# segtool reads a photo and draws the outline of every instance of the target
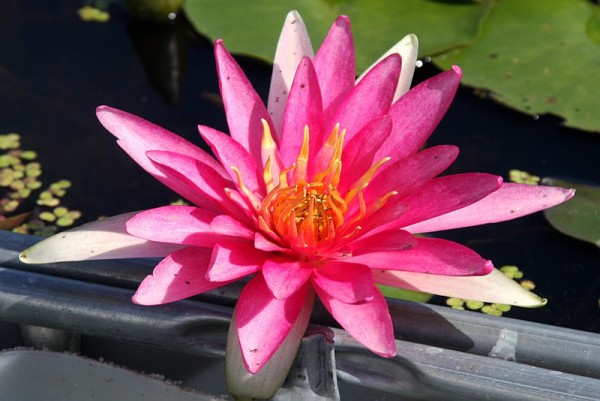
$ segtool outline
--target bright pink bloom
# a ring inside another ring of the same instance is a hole
[[[411,288],[410,277],[418,281],[431,275],[456,276],[479,276],[491,273],[493,265],[470,249],[448,240],[418,237],[412,234],[507,220],[559,204],[572,196],[572,190],[502,183],[501,177],[478,172],[437,177],[457,158],[458,148],[448,145],[421,149],[447,110],[459,84],[462,71],[457,67],[431,78],[399,97],[396,88],[401,76],[401,59],[396,53],[386,57],[355,84],[354,51],[349,21],[344,15],[336,20],[323,44],[314,57],[305,33],[295,36],[285,27],[276,62],[269,108],[265,106],[232,56],[218,40],[215,45],[215,56],[230,135],[202,125],[199,132],[212,149],[216,159],[185,140],[138,117],[102,105],[96,112],[102,124],[118,138],[119,145],[148,172],[195,206],[166,206],[113,220],[113,224],[125,224],[125,229],[107,231],[133,237],[130,248],[141,254],[156,254],[157,244],[165,257],[141,284],[133,299],[137,304],[152,305],[175,301],[251,276],[238,301],[235,320],[240,347],[248,372],[257,373],[278,349],[300,317],[305,328],[315,293],[332,315],[353,337],[379,356],[393,357],[396,353],[392,324],[385,299],[374,283],[385,283]],[[109,255],[128,256],[127,249]],[[285,80],[294,79],[288,92]]]

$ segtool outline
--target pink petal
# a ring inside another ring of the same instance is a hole
[[[305,307],[305,303],[307,296],[307,286],[303,288],[284,300],[279,300],[274,297],[266,284],[262,274],[257,274],[243,289],[236,307],[237,326],[241,351],[249,373],[257,373],[278,349],[298,319],[301,312]]]
[[[226,363],[226,380],[227,388],[236,399],[271,399],[284,382],[298,351],[311,315],[315,292],[309,289],[303,307],[294,325],[277,350],[269,360],[261,367],[259,372],[249,373],[240,348],[240,343],[237,330],[237,319],[235,310],[232,318],[228,332],[225,365]]]
[[[227,196],[223,188],[234,187],[230,179],[219,174],[208,165],[188,156],[168,151],[148,151],[147,156],[153,164],[168,180],[168,186],[191,202],[200,207],[219,213],[226,211],[237,216],[243,215]]]
[[[451,212],[477,202],[498,189],[502,184],[501,177],[483,173],[467,173],[440,177],[430,181],[423,185],[414,193],[403,199],[399,197],[386,204],[380,211],[378,219],[374,218],[367,224],[370,228],[375,222],[380,223],[386,214],[393,214],[396,208],[403,207],[408,210],[399,217],[391,222],[384,226],[380,226],[379,229],[392,228],[402,228],[418,222]]]
[[[106,218],[85,224],[70,230],[65,231],[47,238],[24,251],[19,256],[20,260],[25,263],[36,264],[69,261],[103,259],[150,257],[163,257],[181,248],[180,244],[172,244],[150,241],[128,234],[125,228],[126,222],[138,212],[134,212]]]
[[[354,304],[350,304],[342,302],[322,291],[316,288],[319,297],[324,305],[331,314],[349,334],[371,351],[383,357],[392,357],[396,355],[396,349],[392,323],[387,304],[379,289],[375,288],[373,292],[374,298],[369,302]]]
[[[243,184],[256,194],[265,194],[264,181],[258,179],[259,174],[256,162],[261,160],[259,152],[258,159],[254,159],[243,147],[230,136],[212,128],[204,126],[199,126],[199,130],[201,135],[209,145],[221,163],[226,169],[233,181],[237,183],[237,177],[232,168],[236,167],[240,172]],[[262,129],[259,135],[262,136]],[[262,171],[260,175],[262,178]]]
[[[366,253],[383,251],[387,252],[392,251],[402,251],[414,248],[416,246],[417,240],[414,236],[406,231],[400,230],[387,230],[371,235],[367,234],[350,243],[349,245],[352,255],[358,255]]]
[[[416,86],[398,100],[391,109],[391,114],[394,126],[391,136],[385,147],[378,152],[376,159],[386,156],[391,156],[402,158],[419,150],[440,122],[450,105],[460,82],[462,72],[457,66],[450,70],[439,74]]]
[[[287,102],[283,124],[283,129],[281,135],[280,153],[282,162],[285,167],[290,166],[295,162],[302,146],[305,126],[309,127],[311,150],[316,149],[315,139],[322,137],[323,115],[321,100],[321,95],[319,85],[313,65],[310,59],[304,58],[299,64]]]
[[[390,162],[380,168],[381,171],[373,178],[364,192],[365,200],[367,204],[383,196],[392,191],[398,192],[395,196],[399,199],[404,198],[437,176],[449,167],[454,161],[458,155],[458,148],[450,145],[439,145],[424,150],[394,162]]]
[[[132,299],[136,304],[145,305],[157,305],[172,302],[193,296],[219,287],[229,283],[227,282],[210,282],[205,277],[210,260],[211,250],[207,248],[188,247],[173,253],[162,260],[155,268],[152,275],[147,276],[140,285]]]
[[[344,303],[354,304],[373,301],[374,293],[374,285],[373,276],[370,269],[365,265],[350,263],[339,261],[328,261],[315,268],[314,273],[311,280],[314,286],[320,291],[337,300]]]
[[[370,71],[358,84],[345,100],[330,120],[326,122],[327,129],[325,135],[332,130],[336,123],[340,123],[341,128],[346,130],[346,135],[345,140],[348,141],[369,123],[374,119],[382,116],[388,113],[393,97],[400,72],[401,61],[399,56],[395,54],[388,57],[381,62]]]
[[[266,260],[262,267],[262,273],[266,283],[276,299],[282,300],[291,296],[302,288],[306,283],[311,275],[313,270],[310,264],[283,258],[272,258]]]
[[[451,276],[478,275],[488,274],[493,268],[492,262],[482,258],[474,251],[462,245],[446,240],[434,238],[414,238],[418,241],[414,247],[403,250],[369,252],[350,257],[344,260],[353,263],[360,263],[368,266],[372,269],[395,270],[410,271]]]
[[[253,245],[241,242],[234,242],[224,241],[216,244],[213,249],[211,258],[211,262],[206,274],[208,280],[218,282],[233,280],[243,277],[258,271],[266,259],[266,255],[262,252],[255,249]]]
[[[224,176],[224,170],[215,159],[198,147],[178,136],[137,116],[106,106],[99,106],[96,111],[99,120],[105,128],[118,138],[118,144],[143,168],[164,184],[169,186],[169,179],[145,156],[149,150],[166,150],[178,153],[198,160]]]
[[[211,247],[220,240],[250,240],[254,238],[253,232],[228,216],[218,216],[212,212],[194,207],[188,206],[165,206],[138,213],[127,222],[126,228],[129,233],[138,237],[154,241],[197,246],[202,247]],[[228,220],[225,226],[220,224],[210,225],[218,217],[220,221],[224,219]]]
[[[274,135],[277,134],[281,135],[285,108],[296,70],[302,58],[307,57],[313,58],[313,52],[309,37],[304,23],[299,13],[295,11],[290,11],[287,16],[278,42],[273,64],[273,70],[271,80],[268,102],[268,111],[271,116],[275,130]]]
[[[323,104],[323,108],[327,121],[354,87],[356,74],[355,69],[355,56],[354,45],[348,17],[344,16],[339,16],[332,26],[326,38],[315,56],[314,63],[322,93]]]
[[[376,152],[384,144],[392,129],[392,122],[390,117],[386,115],[370,122],[358,133],[349,141],[347,141],[343,149],[342,158],[342,166],[343,168],[338,189],[340,193],[344,193],[348,190],[350,185],[354,184],[365,173],[370,169],[372,165],[379,160],[372,160]]]
[[[238,143],[251,155],[254,160],[259,161],[261,156],[261,143],[263,128],[261,119],[265,119],[272,127],[270,118],[266,108],[258,95],[237,63],[225,48],[221,40],[217,40],[215,44],[215,55],[217,66],[217,72],[219,77],[220,89],[224,104],[228,124],[231,136]],[[226,168],[230,167],[225,163]]]
[[[564,202],[571,198],[574,194],[574,190],[556,187],[536,186],[522,184],[504,183],[500,188],[477,202],[465,207],[406,227],[408,231],[419,233],[437,231],[497,222],[506,221],[543,210]]]
[[[530,292],[495,268],[490,274],[482,276],[444,276],[414,272],[383,270],[373,270],[375,281],[381,284],[439,295],[486,302],[506,304],[527,307],[535,307],[544,305],[547,301]]]

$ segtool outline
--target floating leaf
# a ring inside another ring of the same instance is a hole
[[[357,71],[361,72],[406,34],[415,33],[420,38],[421,54],[436,54],[470,42],[477,36],[480,22],[492,1],[454,4],[450,2],[421,0],[352,0],[346,1],[306,0],[302,1],[284,0],[257,0],[251,1],[233,0],[222,2],[211,0],[187,0],[184,7],[187,16],[198,31],[212,39],[223,38],[229,50],[234,53],[255,56],[272,63],[278,37],[286,14],[293,9],[298,10],[307,26],[314,49],[318,48],[336,17],[341,14],[347,14],[351,19],[356,41]]]
[[[454,64],[460,65],[464,72],[463,83],[472,86],[489,90],[491,97],[520,111],[531,114],[553,113],[566,119],[565,125],[591,131],[600,131],[600,114],[597,107],[598,94],[600,90],[600,36],[599,7],[588,0],[504,0],[497,2],[483,22],[481,28],[481,36],[471,45],[433,60],[444,69]]]
[[[307,25],[315,49],[320,44],[335,17],[340,14],[346,14],[352,19],[353,29],[356,33],[357,71],[361,72],[405,34],[414,33],[419,36],[420,55],[438,55],[432,60],[439,66],[447,70],[452,64],[459,64],[464,70],[464,83],[490,92],[492,98],[525,113],[534,114],[553,113],[566,119],[566,125],[590,131],[600,131],[600,115],[597,111],[597,95],[600,91],[600,14],[599,7],[588,0],[521,0],[443,1],[421,0],[349,0],[345,1],[309,0],[302,1],[282,0],[274,2],[269,0],[215,2],[211,0],[188,0],[185,6],[186,13],[198,31],[212,39],[223,38],[228,48],[234,53],[255,56],[269,62],[273,59],[275,46],[284,17],[289,10],[298,9]]]
[[[551,225],[559,231],[574,238],[592,243],[600,247],[600,187],[570,182],[552,178],[544,178],[543,183],[549,185],[567,187],[576,189],[576,194],[572,199],[565,203],[544,211],[544,215]]]

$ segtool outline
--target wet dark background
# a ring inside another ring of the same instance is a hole
[[[96,120],[94,110],[98,105],[105,104],[132,112],[202,145],[196,127],[199,123],[227,131],[224,113],[220,101],[211,43],[193,32],[182,15],[168,25],[136,20],[117,2],[110,6],[111,20],[105,23],[80,21],[76,10],[86,3],[81,1],[5,0],[0,3],[0,134],[15,132],[22,134],[22,148],[36,150],[43,170],[42,180],[45,184],[60,179],[69,179],[74,184],[64,201],[65,206],[83,211],[83,222],[97,217],[158,206],[176,200],[177,196],[145,174],[115,143],[113,138]],[[544,115],[536,118],[518,113],[475,94],[470,88],[461,88],[449,112],[430,140],[429,145],[445,143],[457,144],[462,153],[449,172],[483,171],[506,176],[513,167],[544,177],[551,176],[598,184],[600,177],[597,161],[600,154],[600,135],[561,127],[559,118]],[[513,309],[507,316],[590,331],[600,332],[600,249],[562,235],[549,226],[542,213],[514,221],[447,232],[440,235],[460,242],[474,249],[497,265],[515,264],[537,285],[536,293],[549,299],[549,304],[541,309]],[[249,58],[239,58],[242,66],[261,95],[266,99],[271,66]],[[416,83],[438,72],[433,65],[427,64],[416,72]]]

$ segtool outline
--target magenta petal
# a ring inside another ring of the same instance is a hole
[[[243,289],[236,307],[236,316],[240,347],[249,372],[256,373],[271,357],[280,346],[294,325],[304,307],[307,294],[307,286],[303,287],[298,291],[284,300],[279,300],[274,297],[266,284],[262,274],[257,274]]]
[[[322,95],[324,112],[327,119],[332,116],[335,111],[350,92],[354,88],[356,75],[355,68],[355,56],[354,45],[348,17],[341,16],[336,19],[329,32],[314,58],[315,69],[318,77]]]
[[[147,158],[146,153],[152,150],[165,150],[175,152],[195,159],[207,165],[214,170],[222,174],[224,170],[215,159],[198,147],[178,136],[137,116],[106,106],[99,106],[96,111],[98,119],[106,129],[118,138],[118,143],[139,165],[165,185],[170,186],[170,179]],[[188,198],[188,192],[183,188],[179,188],[181,195]]]
[[[360,343],[373,352],[384,357],[392,357],[396,355],[396,349],[392,323],[387,304],[379,289],[374,288],[373,295],[373,299],[369,302],[357,304],[350,304],[342,302],[324,292],[318,288],[316,288],[319,297],[324,305],[340,325],[354,338]]]
[[[375,252],[401,251],[414,248],[418,240],[411,234],[406,231],[400,230],[385,230],[371,235],[367,234],[350,243],[349,245],[352,255],[358,255],[366,253]]]
[[[403,206],[408,209],[400,217],[388,224],[388,228],[400,228],[463,208],[480,200],[497,190],[502,184],[501,177],[483,173],[467,173],[440,177],[430,181],[423,185],[413,194],[399,201],[398,205],[392,205],[396,207]],[[382,217],[386,214],[388,207],[387,203],[384,208],[380,210]],[[395,207],[390,207],[392,213]]]
[[[311,150],[316,149],[316,143],[322,136],[323,116],[319,83],[312,62],[309,58],[304,58],[299,64],[287,102],[283,124],[283,129],[281,135],[281,142],[279,148],[282,162],[284,166],[290,166],[295,162],[302,146],[305,126],[309,126]]]
[[[307,263],[281,258],[272,258],[266,260],[262,268],[262,273],[266,283],[276,299],[286,299],[301,289],[306,283],[311,275],[313,270],[311,265]]]
[[[233,181],[237,183],[237,177],[234,172],[233,167],[237,168],[240,173],[242,179],[242,183],[252,191],[258,194],[265,194],[264,182],[258,180],[259,174],[256,162],[261,160],[259,152],[258,159],[254,159],[243,147],[230,136],[212,128],[204,126],[199,126],[200,133],[205,140],[209,145],[221,163],[226,169]],[[262,137],[262,130],[260,134]]]
[[[217,281],[219,282],[233,280],[243,277],[258,271],[265,260],[266,256],[263,252],[257,250],[250,244],[239,242],[224,242],[216,243],[213,249],[211,258],[211,262],[206,274],[207,279],[211,281]]]
[[[397,53],[389,56],[372,69],[358,84],[345,100],[334,115],[326,123],[326,132],[332,130],[336,123],[340,123],[341,128],[346,130],[346,141],[350,141],[352,137],[362,130],[369,122],[388,113],[394,94],[400,71],[401,61]]]
[[[204,277],[210,261],[211,250],[207,248],[188,247],[173,253],[162,260],[154,269],[153,274],[146,277],[140,285],[132,299],[136,303],[142,305],[155,305],[169,303],[196,295],[219,287],[229,282],[210,282]]]
[[[374,282],[371,270],[365,265],[343,262],[331,261],[323,264],[314,269],[314,273],[311,280],[314,286],[331,297],[345,303],[355,304],[365,302],[369,302],[373,299],[374,289]]]
[[[304,23],[299,13],[295,11],[291,11],[287,15],[278,43],[273,63],[273,69],[269,93],[268,104],[268,110],[273,122],[275,129],[275,133],[280,135],[283,124],[284,112],[288,95],[290,91],[296,70],[301,60],[305,57],[313,58],[314,55],[309,37]]]
[[[226,195],[224,188],[235,187],[221,167],[220,171],[225,175],[218,173],[208,165],[188,156],[168,151],[148,151],[147,156],[157,169],[161,171],[168,181],[168,186],[191,202],[200,207],[219,213],[226,211],[231,214],[241,215],[237,208]]]
[[[383,196],[392,191],[398,193],[394,196],[399,199],[404,198],[437,176],[449,167],[454,161],[458,155],[459,151],[456,146],[446,145],[438,145],[424,150],[394,162],[390,162],[380,168],[381,171],[373,178],[364,192],[365,200],[367,204]]]
[[[454,67],[450,70],[439,74],[416,86],[398,100],[391,109],[391,114],[394,124],[394,128],[386,147],[381,149],[376,158],[392,155],[401,158],[416,152],[420,149],[444,116],[451,103],[460,82],[462,73],[458,67]]]
[[[368,266],[373,269],[409,271],[451,276],[482,275],[488,274],[493,268],[492,262],[484,259],[471,249],[451,241],[434,238],[415,238],[417,241],[415,246],[404,250],[396,251],[382,251],[365,253],[350,257],[344,260],[354,263],[360,263]]]
[[[370,122],[344,146],[342,156],[342,165],[344,167],[338,187],[339,193],[345,193],[349,188],[353,184],[358,180],[370,169],[372,165],[379,161],[373,159],[375,152],[383,146],[392,129],[392,122],[390,117],[386,115]]]
[[[218,240],[232,240],[241,239],[251,240],[254,233],[240,224],[232,222],[229,216],[216,216],[213,212],[189,206],[165,206],[141,212],[137,214],[127,222],[126,228],[129,233],[137,237],[159,242],[182,244],[204,247],[212,247]],[[228,220],[227,225],[211,224],[217,217],[219,222],[224,219]]]
[[[261,119],[265,119],[270,124],[270,119],[266,107],[237,63],[225,48],[221,40],[217,40],[215,44],[215,56],[217,64],[217,71],[219,78],[220,87],[231,137],[237,142],[257,161],[261,160],[261,143],[263,128]],[[230,167],[225,164],[226,168]]]
[[[566,201],[574,195],[574,190],[555,187],[535,186],[522,184],[504,183],[499,189],[477,202],[463,208],[408,226],[405,230],[418,233],[430,232],[504,221],[520,217],[557,205]]]

